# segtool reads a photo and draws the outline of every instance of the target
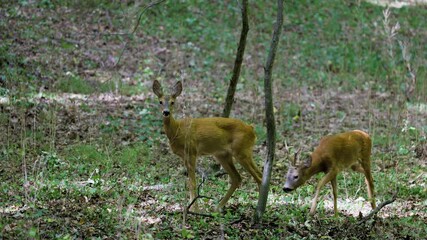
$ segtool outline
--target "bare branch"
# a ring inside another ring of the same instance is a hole
[[[138,28],[143,15],[146,11],[154,6],[155,6],[161,3],[167,1],[165,0],[158,0],[160,1],[153,2],[147,5],[141,12],[138,18],[137,24],[135,26],[132,32],[130,33],[132,34],[136,32],[137,28]]]
[[[387,205],[391,204],[392,203],[396,200],[397,196],[399,190],[397,189],[395,193],[393,195],[392,199],[387,200],[378,205],[375,209],[374,209],[365,217],[361,219],[358,223],[359,224],[361,224],[365,222],[376,215],[381,209]]]
[[[202,180],[199,184],[197,188],[197,195],[187,207],[186,207],[184,215],[186,216],[187,212],[189,214],[213,218],[213,215],[201,213],[192,212],[189,210],[194,203],[195,203],[197,199],[201,198],[214,199],[208,196],[200,195],[200,189],[202,185],[203,185],[207,178],[208,177],[204,174],[202,174]]]

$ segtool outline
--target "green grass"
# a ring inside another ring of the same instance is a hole
[[[77,76],[69,76],[62,79],[60,79],[56,84],[55,88],[60,92],[68,93],[85,94],[102,93],[106,93],[111,92],[116,93],[116,92],[122,95],[127,96],[137,95],[137,94],[141,93],[140,87],[136,85],[135,86],[124,83],[118,80],[112,80],[101,83],[90,81],[81,78]]]
[[[80,77],[71,76],[69,77],[58,81],[57,85],[57,89],[62,92],[73,93],[90,94],[94,92],[95,90],[93,86],[85,80],[80,78]]]

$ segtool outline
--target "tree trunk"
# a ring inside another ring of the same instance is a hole
[[[241,66],[243,61],[243,57],[245,49],[246,43],[247,34],[249,30],[247,9],[248,1],[244,0],[242,2],[242,29],[239,43],[234,64],[233,73],[227,93],[225,105],[222,116],[225,117],[229,117],[231,110],[232,105],[234,101],[234,96],[237,84],[240,74]]]
[[[265,99],[266,118],[267,126],[267,149],[268,151],[267,158],[264,165],[262,182],[260,190],[258,203],[256,211],[253,219],[255,224],[260,223],[262,216],[265,211],[268,196],[272,167],[274,159],[275,151],[275,121],[273,109],[272,82],[271,75],[279,40],[281,33],[283,21],[283,0],[277,0],[278,7],[278,11],[277,18],[272,38],[269,52],[265,68],[264,67],[265,75],[264,83]]]

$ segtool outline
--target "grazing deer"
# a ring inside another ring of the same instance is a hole
[[[261,183],[262,175],[252,158],[252,153],[256,138],[253,127],[237,119],[213,117],[214,118],[188,118],[177,120],[173,118],[173,109],[176,98],[182,93],[182,85],[180,81],[175,84],[172,95],[164,96],[161,85],[156,79],[153,83],[153,92],[157,96],[162,107],[164,130],[169,140],[170,146],[173,152],[183,159],[189,178],[188,183],[190,195],[190,203],[196,198],[196,180],[195,173],[197,156],[210,155],[214,156],[228,174],[231,185],[226,194],[218,204],[217,210],[220,210],[227,202],[236,189],[238,188],[242,180],[233,162],[233,157],[252,175],[259,187]],[[197,205],[195,204],[190,208],[197,211]]]
[[[325,176],[320,180],[317,186],[315,195],[311,207],[310,214],[314,215],[320,191],[323,186],[329,182],[331,182],[334,200],[334,212],[337,216],[337,186],[336,177],[338,173],[346,169],[350,168],[365,175],[365,181],[367,186],[369,199],[374,210],[375,206],[374,185],[371,173],[371,164],[370,160],[371,150],[371,140],[368,134],[359,130],[351,131],[322,138],[319,145],[310,156],[306,159],[304,163],[298,165],[296,164],[298,152],[295,156],[294,160],[288,171],[285,184],[283,190],[289,192],[294,190],[303,184],[314,175],[320,172],[324,172]]]

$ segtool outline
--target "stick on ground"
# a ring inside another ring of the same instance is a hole
[[[397,196],[399,190],[397,189],[395,193],[393,195],[392,199],[387,200],[381,203],[366,216],[361,219],[358,223],[359,224],[361,224],[365,222],[376,215],[381,209],[387,205],[391,204],[392,203],[396,200]]]

